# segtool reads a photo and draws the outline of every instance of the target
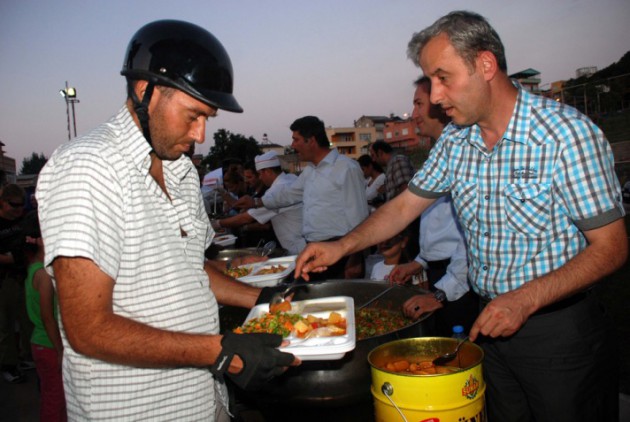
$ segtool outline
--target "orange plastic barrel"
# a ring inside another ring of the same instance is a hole
[[[485,409],[485,385],[482,372],[483,350],[474,343],[467,342],[462,345],[458,356],[450,365],[461,369],[456,372],[447,374],[417,375],[401,372],[392,372],[385,369],[386,363],[404,359],[411,361],[432,361],[435,357],[453,350],[457,343],[457,339],[437,337],[425,337],[399,340],[384,344],[372,350],[368,356],[372,378],[371,390],[374,401],[375,417],[376,422],[412,421],[417,422],[481,422],[487,420]]]

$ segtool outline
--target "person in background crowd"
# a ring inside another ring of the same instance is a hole
[[[413,166],[409,158],[402,154],[395,154],[391,145],[384,141],[376,141],[370,148],[370,155],[373,161],[379,164],[381,167],[386,169],[385,188],[385,200],[388,202],[405,190],[415,171]],[[419,219],[415,219],[408,225],[409,240],[406,247],[406,252],[409,257],[416,256],[419,251]]]
[[[269,221],[262,223],[256,220],[251,220],[246,225],[242,225],[237,234],[238,236],[237,244],[243,247],[255,247],[268,242],[272,240],[277,241],[274,229]],[[244,164],[243,177],[246,187],[246,194],[255,197],[261,197],[267,189],[267,188],[260,178],[253,162]]]
[[[296,261],[296,276],[308,277],[308,272],[322,270],[344,256],[394,235],[438,198],[450,192],[467,241],[470,279],[484,306],[470,331],[470,339],[483,346],[488,420],[493,421],[617,421],[619,416],[618,375],[614,325],[590,289],[597,282],[623,265],[629,253],[619,182],[615,176],[612,149],[602,133],[586,116],[569,106],[531,93],[508,77],[504,48],[498,34],[480,14],[455,10],[412,37],[407,53],[431,80],[431,103],[439,104],[452,119],[407,190],[378,209],[364,223],[337,242],[309,244]]]
[[[247,188],[246,194],[254,198],[257,197],[261,197],[266,191],[268,187],[262,181],[256,168],[255,163],[247,163],[244,167],[243,174],[244,180],[246,184]]]
[[[239,212],[234,206],[234,205],[239,198],[245,196],[247,193],[247,187],[243,176],[239,173],[233,170],[224,175],[223,180],[224,189],[221,189],[220,192],[224,201],[224,213],[233,215]]]
[[[405,254],[404,249],[408,240],[408,235],[405,230],[391,238],[377,244],[379,254],[383,256],[383,260],[375,263],[371,271],[370,279],[372,280],[389,282],[391,272],[395,267],[408,261],[408,258]]]
[[[34,326],[33,332],[30,340],[33,357],[35,361],[39,382],[41,402],[40,407],[40,421],[62,422],[67,420],[67,416],[62,377],[62,366],[63,346],[57,320],[57,299],[51,278],[45,270],[43,265],[44,255],[44,247],[36,212],[25,218],[24,230],[25,244],[24,249],[28,266],[25,284],[26,304],[29,317]]]
[[[25,379],[22,370],[33,369],[30,347],[30,339],[32,327],[26,311],[24,295],[24,279],[26,275],[26,267],[23,251],[24,244],[21,224],[23,219],[25,204],[25,191],[16,184],[7,184],[0,191],[0,360],[2,376],[7,383],[22,383]],[[15,330],[16,322],[19,327],[19,344],[16,339]]]
[[[384,141],[377,141],[370,146],[370,156],[373,162],[379,164],[382,168],[386,169],[385,178],[385,190],[386,200],[389,201],[406,189],[408,184],[415,172],[414,168],[408,157],[402,154],[395,154],[391,145]]]
[[[380,165],[372,160],[370,156],[366,154],[361,156],[357,159],[366,179],[366,197],[370,206],[374,209],[384,202],[384,192],[385,174]]]
[[[396,267],[392,270],[390,280],[395,283],[404,283],[409,281],[412,276],[427,271],[428,288],[434,293],[414,296],[407,300],[403,306],[403,312],[408,316],[415,319],[419,318],[423,313],[436,311],[426,323],[433,324],[434,334],[440,336],[450,336],[454,325],[462,325],[467,333],[470,330],[479,312],[477,295],[470,290],[467,275],[468,269],[464,236],[452,205],[451,194],[439,198],[421,214],[419,239],[420,243],[420,252],[414,260]],[[433,144],[440,136],[445,126],[451,120],[439,106],[430,103],[431,82],[428,77],[423,76],[415,81],[416,88],[414,93],[412,118],[418,128],[420,135],[430,137]]]
[[[315,116],[305,116],[294,121],[290,127],[293,141],[292,146],[298,154],[301,161],[310,163],[292,184],[272,192],[268,191],[262,198],[242,198],[235,206],[276,209],[302,203],[303,223],[302,234],[307,242],[334,240],[346,234],[364,220],[368,215],[364,178],[357,162],[339,154],[335,148],[331,150],[323,122]],[[324,273],[318,275],[319,279],[345,278],[345,268],[348,260],[344,259]],[[354,255],[351,260],[362,260],[362,255]]]
[[[229,228],[246,227],[250,224],[255,223],[265,224],[270,221],[274,231],[282,247],[287,250],[289,254],[298,254],[305,247],[306,243],[302,234],[302,202],[275,210],[264,208],[252,208],[235,216],[212,221],[213,227],[217,230],[224,227]],[[298,178],[294,175],[282,172],[279,159],[276,153],[272,151],[256,156],[255,161],[255,166],[260,179],[268,188],[270,193],[281,189],[285,186],[290,185]]]
[[[288,365],[301,363],[295,356],[277,350],[282,343],[281,335],[219,333],[218,303],[249,308],[264,297],[261,290],[227,277],[203,259],[214,234],[200,196],[199,179],[190,159],[184,155],[193,143],[204,143],[207,118],[216,116],[218,109],[243,112],[232,93],[233,75],[230,58],[221,43],[205,29],[186,22],[162,19],[141,27],[130,40],[121,74],[127,78],[128,96],[126,103],[106,124],[56,149],[40,174],[37,190],[40,220],[45,247],[45,264],[58,292],[64,349],[63,374],[69,420],[108,420],[141,419],[155,421],[187,420],[230,421],[225,375],[243,389],[260,389],[271,377],[281,374]]]

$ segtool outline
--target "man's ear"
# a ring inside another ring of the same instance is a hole
[[[138,98],[142,101],[145,92],[148,84],[148,81],[144,80],[136,80],[138,81],[134,81],[134,90]]]
[[[477,57],[477,65],[481,71],[483,75],[485,80],[492,80],[498,71],[498,65],[497,60],[494,54],[488,51],[481,51]]]

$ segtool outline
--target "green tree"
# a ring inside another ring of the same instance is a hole
[[[33,152],[30,158],[24,158],[22,164],[21,170],[20,171],[20,175],[27,175],[38,174],[46,163],[47,159],[43,153],[37,154]]]
[[[225,160],[232,159],[237,159],[244,163],[253,161],[256,155],[260,155],[262,151],[257,141],[252,137],[246,137],[240,134],[234,134],[224,129],[220,129],[213,135],[214,145],[210,149],[209,154],[202,160],[202,164],[211,169],[214,169],[222,166]]]

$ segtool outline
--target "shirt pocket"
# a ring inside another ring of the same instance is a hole
[[[546,184],[541,184],[533,183],[531,184],[509,184],[504,187],[506,217],[509,230],[530,237],[543,237],[545,233],[549,230],[550,220],[550,208],[551,194],[550,185]]]
[[[463,181],[459,181],[454,183],[451,193],[454,206],[457,212],[457,216],[461,225],[469,227],[474,226],[476,219],[478,204],[478,194],[477,183]]]

